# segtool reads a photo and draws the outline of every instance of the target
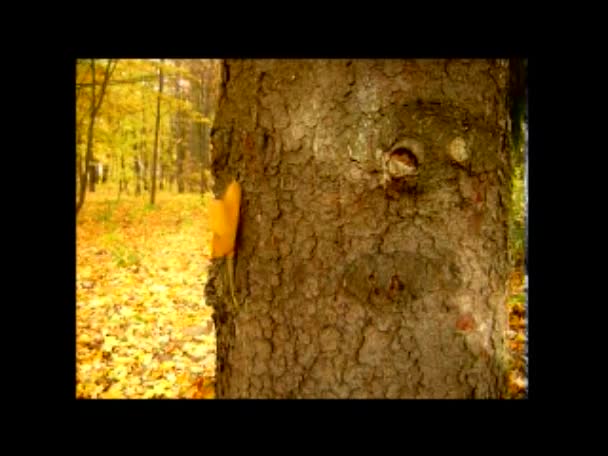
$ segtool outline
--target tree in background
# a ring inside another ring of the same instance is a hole
[[[84,203],[83,191],[95,183],[87,173],[93,173],[92,160],[98,157],[101,168],[110,171],[102,174],[111,188],[116,185],[118,196],[132,188],[137,196],[143,191],[151,191],[152,172],[156,173],[157,190],[176,182],[179,192],[198,191],[203,187],[208,165],[208,126],[213,119],[217,89],[206,85],[218,83],[219,60],[177,60],[165,59],[161,62],[149,59],[122,59],[114,62],[107,74],[100,71],[98,61],[93,62],[97,69],[91,73],[91,60],[78,60],[76,67],[76,119],[77,209]],[[154,145],[157,141],[157,170],[153,171]],[[163,74],[163,91],[159,92],[159,65]],[[103,156],[95,157],[92,150],[103,151]],[[94,94],[90,87],[97,87]]]
[[[155,205],[156,185],[158,158],[158,150],[159,134],[161,113],[160,111],[161,97],[163,90],[163,74],[162,65],[165,59],[161,59],[159,69],[159,87],[157,101],[157,105],[155,129],[155,134],[153,158],[151,173],[151,185],[150,204]]]
[[[90,66],[92,81],[90,84],[91,92],[89,111],[90,118],[87,133],[86,153],[85,157],[84,170],[79,166],[78,168],[80,184],[80,188],[79,197],[76,206],[76,213],[77,215],[85,201],[88,178],[91,179],[91,191],[94,191],[94,186],[96,178],[96,168],[94,160],[94,128],[97,115],[100,109],[106,92],[106,88],[112,74],[116,67],[116,63],[112,59],[108,59],[106,65],[102,78],[99,96],[96,95],[97,88],[96,77],[95,59],[91,59]],[[82,120],[77,123],[77,127],[83,123]],[[83,83],[76,88],[80,91]],[[78,127],[77,129],[77,138],[78,136]]]
[[[209,120],[197,122],[193,123],[193,145],[192,150],[196,151],[200,151],[198,155],[200,162],[200,190],[202,195],[208,191],[210,184],[207,171],[209,167],[210,157],[210,123],[213,118],[219,85],[219,66],[216,61],[204,60],[191,60],[189,63],[191,72],[193,76],[193,83],[191,99],[196,111]]]
[[[190,106],[192,114],[188,116],[184,111],[180,111],[176,114],[173,126],[177,143],[177,170],[176,174],[179,193],[199,190],[204,193],[208,190],[207,173],[209,166],[209,137],[210,125],[213,119],[219,84],[219,66],[217,61],[200,59],[191,59],[189,60],[176,60],[175,65],[184,70],[185,77],[176,81],[176,93],[185,106]]]
[[[213,306],[217,338],[217,398],[309,398],[500,398],[505,382],[506,281],[510,270],[507,240],[511,173],[510,73],[515,69],[508,61],[474,60],[228,60],[223,65],[223,91],[212,136],[212,171],[216,179],[215,194],[221,194],[233,177],[242,185],[241,219],[237,243],[235,282],[237,305],[232,304],[229,286],[220,261],[211,266],[206,289],[207,302]]]

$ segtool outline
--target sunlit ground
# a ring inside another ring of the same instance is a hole
[[[137,197],[122,194],[118,202],[116,188],[100,185],[95,193],[89,193],[77,221],[77,398],[212,398],[215,367],[215,333],[211,316],[212,310],[204,304],[204,288],[208,264],[210,239],[206,227],[206,207],[201,196],[194,194],[179,195],[161,192],[157,195],[155,208],[148,205],[149,195]]]

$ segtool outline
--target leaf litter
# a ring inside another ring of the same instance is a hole
[[[109,194],[101,192],[89,194],[77,222],[76,335],[77,375],[76,396],[83,398],[214,398],[215,352],[215,332],[212,319],[212,309],[204,304],[204,288],[209,260],[210,235],[207,229],[206,205],[200,195],[174,195],[159,193],[156,208],[148,210],[144,198],[124,197],[119,202],[108,205]],[[109,217],[108,206],[114,207]]]
[[[507,301],[507,305],[509,314],[509,329],[507,333],[508,343],[508,347],[511,359],[511,367],[508,373],[506,399],[522,399],[527,397],[528,380],[527,331],[526,292],[524,281],[525,279],[525,273],[520,269],[516,269],[511,275],[509,286],[509,297]]]

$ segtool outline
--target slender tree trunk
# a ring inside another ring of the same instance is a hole
[[[138,196],[141,194],[141,185],[142,175],[140,155],[136,148],[136,152],[134,158],[134,169],[136,178],[136,182],[135,195]]]
[[[199,88],[197,100],[197,104],[198,110],[203,117],[210,118],[214,115],[216,100],[213,96],[217,91],[213,84],[218,84],[215,76],[218,66],[216,61],[204,61],[198,67],[196,73],[199,77]],[[202,123],[198,125],[198,133],[200,140],[200,159],[201,163],[200,184],[200,189],[202,195],[210,189],[210,183],[208,180],[208,171],[210,164],[210,127],[209,123]]]
[[[206,287],[206,301],[213,306],[217,337],[216,397],[223,398],[496,398],[501,396],[505,380],[506,282],[509,271],[507,247],[507,207],[510,174],[507,94],[509,70],[508,61],[378,60],[370,61],[240,60],[225,63],[223,93],[212,134],[215,193],[220,195],[233,177],[243,186],[235,264],[236,307],[232,302],[222,260],[214,260]]]
[[[209,167],[209,144],[210,138],[209,134],[210,130],[209,125],[203,124],[201,128],[202,130],[202,139],[201,162],[201,184],[200,188],[201,194],[205,194],[209,189],[209,183],[207,180],[207,171]]]
[[[95,93],[96,89],[95,59],[91,59],[92,82],[91,89],[91,97],[90,116],[87,135],[87,145],[85,157],[85,171],[83,174],[81,181],[80,195],[76,210],[76,214],[78,214],[85,201],[87,184],[88,182],[89,168],[93,153],[93,139],[94,125],[96,113]]]
[[[159,139],[160,119],[160,109],[161,97],[163,90],[163,73],[162,66],[165,60],[161,58],[159,68],[159,88],[157,100],[156,120],[155,127],[155,140],[154,145],[152,169],[151,174],[151,191],[150,204],[155,205],[156,187],[157,168],[158,158]]]
[[[122,152],[121,154],[120,163],[121,171],[119,187],[119,196],[122,191],[123,191],[128,194],[128,182],[126,176],[126,171],[124,154]]]
[[[200,188],[201,194],[205,194],[209,189],[209,184],[207,181],[207,174],[206,172],[209,167],[209,156],[210,130],[208,122],[200,125],[201,153],[201,175]],[[201,76],[199,103],[199,108],[202,115],[209,118],[211,114],[210,97],[211,88],[210,87],[212,79],[209,74],[213,69],[205,65],[204,72]]]
[[[140,164],[140,172],[141,180],[143,187],[143,189],[146,193],[149,189],[149,176],[148,172],[149,168],[149,158],[147,146],[147,142],[144,139],[142,147],[140,151],[140,157],[141,155]],[[143,138],[145,138],[146,131]]]
[[[85,169],[80,184],[80,196],[76,206],[76,214],[78,214],[84,203],[86,195],[87,183],[87,177],[89,173],[90,165],[93,159],[94,127],[96,116],[101,106],[108,82],[116,66],[116,61],[112,67],[112,59],[108,59],[102,83],[98,101],[96,101],[96,86],[95,61],[93,58],[91,61],[92,80],[91,91],[91,104],[90,117],[87,135],[87,146],[85,160]]]
[[[177,146],[176,174],[176,176],[178,191],[180,194],[185,192],[184,171],[185,153],[185,149],[180,136]],[[180,124],[179,131],[181,132],[182,129]]]
[[[146,135],[145,98],[144,91],[141,92],[142,106],[142,125],[140,131],[139,143],[134,146],[135,150],[134,159],[134,167],[136,182],[135,195],[138,196],[142,193],[142,181],[145,181],[144,159],[146,152],[146,144],[145,139]],[[142,78],[142,84],[144,81]]]
[[[183,142],[184,134],[184,127],[183,116],[180,110],[174,115],[174,135],[176,147],[176,162],[175,177],[177,184],[178,193],[184,193],[185,189],[184,182],[184,170],[185,150]],[[177,99],[182,99],[183,94],[179,83],[180,81],[179,76],[175,80],[175,90]],[[180,66],[179,61],[176,61],[176,66]]]
[[[82,158],[80,153],[77,149],[77,182],[80,183],[82,179]],[[79,188],[77,185],[77,189]]]
[[[89,174],[88,180],[89,182],[89,192],[94,193],[95,191],[95,186],[97,182],[98,178],[98,167],[96,162],[94,161],[93,161],[89,163],[88,175]]]
[[[102,183],[107,183],[110,171],[110,168],[108,164],[103,164],[102,167]]]
[[[190,132],[189,139],[190,161],[193,171],[202,168],[202,138],[201,123],[195,120],[189,120]],[[201,114],[200,98],[202,89],[200,79],[196,79],[191,82],[189,97],[195,111],[199,114]],[[197,75],[199,72],[201,64],[201,59],[191,61],[189,70],[193,75]],[[189,185],[192,189],[194,182],[192,182],[192,174],[189,175]],[[200,185],[200,181],[196,183]]]

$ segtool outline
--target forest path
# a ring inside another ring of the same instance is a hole
[[[213,380],[215,372],[215,333],[211,316],[213,310],[204,304],[204,289],[210,250],[210,236],[207,231],[207,214],[205,200],[198,194],[175,195],[161,192],[154,208],[147,205],[145,197],[123,197],[117,202],[115,193],[104,192],[100,187],[97,192],[89,194],[77,222],[77,398],[213,398]]]

